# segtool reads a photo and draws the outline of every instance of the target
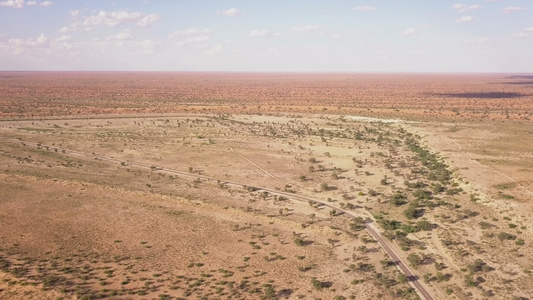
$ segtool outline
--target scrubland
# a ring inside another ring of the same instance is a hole
[[[419,299],[413,281],[421,282],[435,299],[529,299],[533,293],[531,264],[533,179],[533,128],[530,119],[533,106],[533,84],[527,75],[242,74],[162,73],[6,73],[0,73],[0,209],[0,298],[30,299]],[[373,225],[415,274],[408,278],[364,227]]]

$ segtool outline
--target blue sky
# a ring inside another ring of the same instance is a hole
[[[86,0],[50,1],[0,0],[0,70],[123,70],[158,71],[303,72],[533,72],[533,0],[480,0],[458,1],[436,0],[272,0],[268,1],[250,0],[233,1],[223,0],[204,1],[200,0],[128,0],[116,1]]]

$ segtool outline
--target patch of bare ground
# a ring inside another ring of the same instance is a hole
[[[19,299],[166,298],[299,299],[325,298],[350,299],[414,299],[418,297],[406,278],[363,227],[371,222],[436,299],[490,299],[531,296],[531,255],[526,249],[533,241],[531,219],[532,170],[530,144],[531,86],[502,75],[437,75],[289,74],[279,75],[255,74],[125,73],[12,73],[18,77],[1,77],[0,164],[0,277],[0,297]],[[343,209],[359,217],[347,217]]]
[[[129,295],[181,297],[202,296],[245,298],[265,297],[273,294],[277,297],[324,297],[360,295],[389,298],[388,290],[376,286],[393,287],[392,291],[414,298],[414,293],[391,264],[386,263],[387,257],[366,233],[349,228],[350,220],[332,210],[274,194],[255,191],[255,186],[264,186],[289,194],[302,192],[335,203],[355,201],[357,191],[364,189],[348,179],[364,172],[344,169],[354,167],[352,155],[342,148],[353,144],[341,138],[324,142],[319,128],[308,127],[309,119],[296,120],[271,117],[266,124],[252,119],[245,122],[235,118],[208,115],[190,117],[55,121],[4,122],[2,129],[4,134],[0,157],[5,167],[2,171],[2,244],[3,271],[18,277],[4,293],[21,284],[62,292],[67,297],[125,297]],[[318,120],[328,132],[342,132],[328,118]],[[362,142],[361,149],[373,151],[379,149],[370,142]],[[360,149],[361,158],[376,156]],[[163,168],[182,172],[177,174],[162,172]],[[322,183],[329,183],[329,189],[321,190]],[[244,187],[236,187],[232,182],[244,183]]]
[[[316,224],[304,229],[291,219],[273,218],[232,208],[226,209],[207,204],[197,204],[179,198],[79,183],[17,175],[2,175],[3,186],[16,186],[18,193],[3,189],[2,202],[2,252],[3,271],[16,276],[6,281],[9,285],[2,295],[17,294],[10,287],[24,291],[18,287],[35,285],[45,291],[56,290],[67,295],[75,294],[79,297],[126,297],[132,295],[155,297],[162,294],[174,297],[206,296],[248,298],[264,295],[268,284],[280,295],[304,294],[329,295],[337,293],[374,293],[368,286],[352,287],[350,283],[352,254],[343,254],[358,245],[345,233],[319,225],[322,213],[317,212]],[[315,290],[310,283],[312,276],[331,283],[332,287],[323,291]],[[327,243],[326,236],[335,237],[338,250]],[[382,253],[369,254],[366,259],[377,262]],[[296,235],[310,245],[298,246],[294,241]],[[345,262],[337,259],[337,250],[349,259]]]

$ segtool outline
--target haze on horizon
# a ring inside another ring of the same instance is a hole
[[[60,70],[75,71],[95,70],[112,71],[217,71],[240,72],[489,72],[493,73],[514,72],[533,72],[533,60],[530,53],[533,48],[533,2],[524,0],[419,1],[345,0],[237,1],[153,1],[149,0],[87,1],[50,1],[0,0],[0,71]]]

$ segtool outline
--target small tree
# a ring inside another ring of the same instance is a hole
[[[294,239],[294,243],[299,246],[304,246],[305,243],[304,240],[298,237]]]
[[[398,282],[403,283],[407,283],[408,281],[408,277],[403,273],[399,273],[398,276]]]
[[[427,273],[423,275],[423,278],[425,283],[429,283],[431,278],[431,274]]]
[[[323,289],[324,285],[323,282],[322,282],[314,277],[311,280],[311,282],[313,286],[315,289],[319,290]]]
[[[364,245],[362,245],[358,247],[357,250],[363,254],[364,254],[368,252],[368,248]]]
[[[430,222],[426,220],[423,220],[416,223],[416,228],[423,231],[428,231],[432,229],[432,226]]]
[[[507,240],[515,240],[516,238],[516,236],[515,235],[504,232],[500,232],[497,236],[500,241]]]
[[[409,262],[413,267],[417,267],[422,264],[422,257],[419,255],[415,253],[410,253],[407,258],[407,259]]]
[[[264,298],[265,299],[277,299],[276,292],[274,288],[270,284],[266,286],[264,293],[265,293]]]

